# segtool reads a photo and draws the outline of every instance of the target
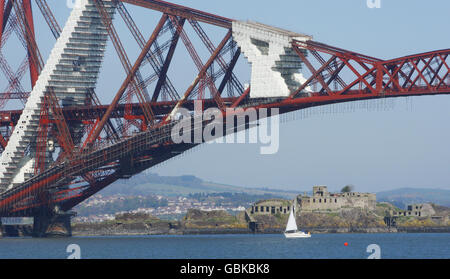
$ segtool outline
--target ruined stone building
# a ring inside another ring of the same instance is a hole
[[[407,206],[407,210],[395,211],[391,212],[393,216],[402,216],[423,217],[427,217],[435,215],[436,213],[431,204],[425,203],[423,204],[412,204]]]
[[[250,209],[250,213],[253,214],[258,214],[273,215],[278,213],[283,214],[289,214],[291,209],[292,203],[291,201],[282,199],[267,199],[269,200],[265,200],[259,201],[252,205]]]
[[[351,192],[341,193],[329,193],[327,187],[328,186],[313,186],[313,192],[311,197],[305,194],[297,196],[296,201],[296,208],[298,208],[302,211],[339,211],[344,208],[362,208],[370,210],[375,210],[376,206],[376,194],[370,193]]]
[[[282,199],[272,199],[259,201],[255,203],[248,209],[248,213],[252,215],[262,215],[289,214],[293,204],[297,214],[302,211],[313,211],[317,212],[324,211],[328,212],[339,211],[345,208],[362,208],[370,210],[376,210],[376,194],[368,193],[351,192],[345,193],[329,193],[326,186],[313,186],[313,196],[303,195],[298,195],[293,201]]]

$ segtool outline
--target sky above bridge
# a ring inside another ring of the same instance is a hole
[[[280,148],[278,153],[273,155],[260,155],[258,146],[246,144],[240,145],[215,144],[206,146],[193,153],[152,170],[165,175],[194,174],[206,179],[226,183],[261,187],[265,186],[304,190],[309,190],[314,184],[324,184],[336,190],[349,183],[354,184],[357,190],[373,192],[400,187],[450,188],[450,131],[448,124],[450,117],[450,96],[437,96],[367,102],[369,109],[359,109],[361,104],[337,105],[329,110],[357,110],[353,112],[329,114],[326,108],[315,110],[317,115],[280,125]],[[450,38],[447,34],[450,21],[446,11],[450,10],[450,2],[442,0],[425,1],[391,0],[381,0],[381,9],[368,9],[365,0],[313,0],[272,1],[262,0],[238,1],[234,0],[220,1],[197,0],[176,2],[236,19],[249,19],[310,35],[317,41],[384,59],[450,47]]]
[[[448,122],[450,118],[450,96],[432,96],[336,105],[310,110],[307,116],[304,112],[295,113],[300,119],[280,125],[280,147],[278,153],[271,155],[261,155],[257,144],[215,144],[205,145],[193,152],[149,171],[165,175],[175,175],[192,174],[211,181],[243,186],[294,189],[303,192],[318,184],[328,185],[331,190],[338,190],[347,184],[355,184],[356,190],[374,192],[401,187],[450,188],[450,131]],[[383,59],[393,58],[427,51],[450,48],[450,38],[448,34],[450,2],[443,0],[421,1],[399,0],[381,0],[381,8],[368,9],[365,0],[282,0],[278,1],[258,0],[228,0],[224,1],[196,0],[172,2],[239,20],[253,20],[313,36],[316,41]],[[118,60],[109,59],[113,54],[110,46],[97,90],[104,104],[110,100],[123,79],[115,78],[120,67]],[[151,26],[144,36],[149,35],[159,18],[158,14],[150,18],[139,9],[129,8],[138,23]],[[61,26],[70,11],[61,0],[48,2],[58,2],[55,10]],[[192,67],[176,64],[178,71],[190,71]],[[241,76],[242,82],[249,82],[248,73]],[[131,37],[123,39],[125,46]]]

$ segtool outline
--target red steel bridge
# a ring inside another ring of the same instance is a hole
[[[239,21],[159,0],[81,0],[75,4],[67,22],[63,27],[52,12],[55,1],[35,0],[0,0],[0,68],[4,90],[0,97],[0,217],[35,217],[35,235],[45,235],[52,226],[70,225],[70,209],[119,179],[130,177],[193,148],[196,144],[187,143],[175,144],[171,138],[171,129],[177,122],[175,115],[181,107],[194,111],[194,101],[201,100],[204,110],[217,107],[225,117],[229,108],[242,108],[242,114],[248,109],[277,108],[281,114],[316,106],[353,101],[398,97],[445,94],[450,94],[449,49],[433,51],[387,60],[383,60],[315,41],[312,37],[250,21]],[[111,92],[103,92],[95,87],[108,41],[123,67],[116,69],[117,77],[124,73],[120,87]],[[156,19],[156,26],[140,26],[134,19],[131,11],[149,10]],[[37,39],[43,28],[54,38],[45,39],[54,45],[45,63]],[[243,84],[239,78],[239,63],[246,65],[251,77],[250,85]],[[107,104],[101,102],[97,94],[112,96],[112,101]],[[181,65],[189,80],[179,73],[173,74],[172,69]],[[13,37],[16,43],[13,55],[7,49]],[[130,39],[135,44],[133,57],[127,49]],[[36,24],[37,16],[47,24]],[[121,42],[127,35],[127,45]],[[24,59],[17,64],[17,57]]]

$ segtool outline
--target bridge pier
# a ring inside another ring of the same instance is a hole
[[[61,212],[56,214],[54,213],[43,212],[41,214],[34,216],[33,233],[33,237],[43,238],[44,237],[72,237],[71,222],[71,218],[75,215],[71,212]]]

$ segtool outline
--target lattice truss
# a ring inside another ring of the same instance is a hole
[[[63,26],[56,18],[55,9],[67,8],[58,0],[0,0],[0,78],[3,88],[0,98],[0,216],[32,216],[39,207],[67,210],[119,179],[128,177],[167,160],[195,146],[195,144],[174,144],[170,137],[171,127],[176,123],[174,116],[181,107],[194,111],[194,101],[200,100],[203,110],[214,107],[226,115],[228,108],[278,108],[284,113],[309,107],[349,101],[406,96],[448,94],[450,85],[448,49],[388,60],[379,59],[316,42],[309,36],[254,22],[239,21],[158,0],[78,0]],[[99,79],[108,86],[96,86]]]

